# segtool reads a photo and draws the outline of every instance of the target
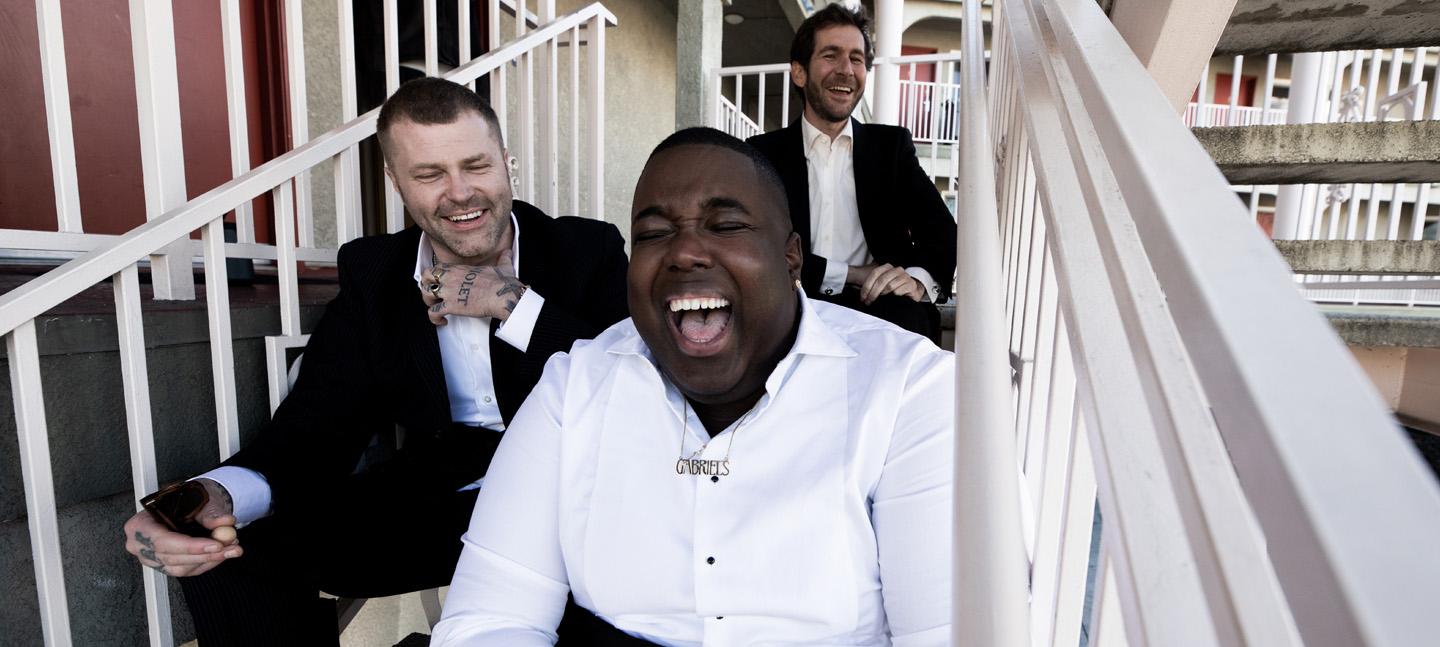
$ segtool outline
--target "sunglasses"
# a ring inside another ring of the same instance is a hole
[[[208,495],[203,485],[195,481],[183,481],[168,485],[142,498],[140,503],[151,515],[171,530],[196,537],[207,537],[211,533],[199,521],[199,515],[208,501]]]

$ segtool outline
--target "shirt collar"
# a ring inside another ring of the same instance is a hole
[[[415,268],[413,278],[419,284],[423,274],[429,271],[432,265],[431,260],[433,256],[433,248],[427,233],[422,231],[419,241]],[[518,277],[520,264],[520,251],[519,242],[521,233],[519,223],[512,210],[510,216],[513,232],[511,251],[512,255],[513,268]]]
[[[802,131],[802,139],[805,144],[804,148],[807,156],[819,145],[833,145],[833,143],[853,141],[853,121],[848,119],[839,135],[832,140],[823,132],[817,128],[802,114],[800,119]]]

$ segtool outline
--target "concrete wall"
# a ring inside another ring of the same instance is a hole
[[[313,138],[341,125],[340,60],[336,3],[330,0],[304,0],[302,7],[303,14],[306,74],[306,89],[309,135]],[[311,173],[312,219],[316,247],[331,248],[336,245],[336,222],[332,163],[326,160]]]
[[[618,26],[607,29],[605,45],[605,191],[604,219],[617,225],[628,240],[630,209],[635,183],[652,148],[675,130],[676,17],[673,4],[657,0],[611,0],[604,5],[617,16]],[[571,200],[569,179],[575,159],[570,156],[572,100],[578,95],[581,117],[580,129],[584,135],[584,94],[588,89],[586,50],[582,50],[580,89],[569,88],[571,69],[569,48],[561,48],[557,64],[562,87],[558,98],[560,147],[559,168],[559,205],[551,215],[575,215],[578,210]],[[509,73],[507,141],[511,155],[519,157],[517,75]],[[562,0],[557,3],[557,15],[564,15],[589,5],[588,0]],[[590,204],[590,192],[582,174],[580,197],[581,206]],[[508,16],[501,21],[501,34],[513,34],[514,24]],[[582,145],[579,171],[583,174],[588,168]]]
[[[1440,349],[1428,348],[1418,348],[1409,350],[1406,360],[1404,385],[1401,391],[1398,412],[1416,420],[1428,422],[1440,429]]]
[[[1393,410],[1399,407],[1404,377],[1407,349],[1391,347],[1356,347],[1350,347],[1351,352],[1374,384],[1387,405]]]

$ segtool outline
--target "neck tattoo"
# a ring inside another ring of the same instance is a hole
[[[725,455],[721,460],[706,460],[698,458],[708,446],[708,442],[704,443],[686,457],[684,450],[688,433],[688,400],[682,396],[683,407],[681,445],[674,469],[678,475],[725,477],[731,474],[730,454],[736,436],[754,411],[754,408],[746,412],[731,431]]]

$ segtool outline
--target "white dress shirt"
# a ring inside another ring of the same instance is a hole
[[[801,117],[801,125],[808,176],[811,252],[827,260],[820,290],[825,295],[839,294],[844,289],[849,267],[866,265],[873,262],[861,227],[856,196],[853,155],[853,122],[848,120],[840,134],[833,139],[811,124],[807,118]],[[939,286],[927,270],[919,267],[908,267],[905,271],[926,287],[926,298],[932,302],[938,298]]]
[[[492,320],[487,317],[447,316],[447,324],[436,329],[453,422],[504,432],[505,427],[496,399],[489,352],[489,328]],[[244,525],[270,514],[272,499],[270,488],[264,476],[250,469],[236,466],[222,466],[196,477],[210,479],[221,485],[231,496],[238,525]],[[544,298],[533,290],[526,290],[516,307],[496,331],[496,336],[517,349],[525,351],[544,302]],[[428,235],[422,233],[419,242],[414,278],[419,286],[432,266],[433,249]],[[514,268],[518,275],[520,259],[519,241],[520,233],[519,224],[512,211],[511,217],[514,233],[511,250]]]
[[[551,358],[539,383],[514,419],[487,475],[432,645],[552,645],[569,590],[578,603],[627,633],[664,645],[949,645],[953,401],[953,356],[920,337],[846,308],[803,298],[802,315],[796,342],[765,382],[765,393],[752,411],[712,439],[659,370],[631,320],[620,321],[597,338]],[[698,460],[729,460],[728,476],[677,475],[676,462],[698,450]]]

